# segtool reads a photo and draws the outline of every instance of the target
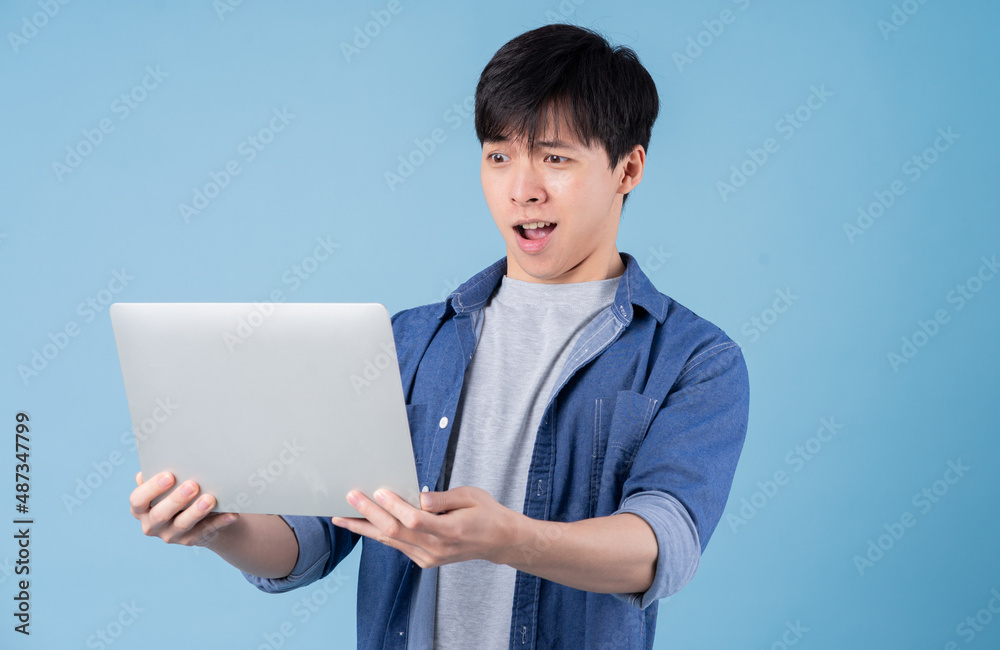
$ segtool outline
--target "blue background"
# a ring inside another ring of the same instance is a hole
[[[118,633],[114,648],[268,648],[285,622],[284,648],[354,647],[356,556],[330,581],[281,596],[260,594],[214,554],[145,538],[126,507],[138,463],[105,298],[121,301],[253,301],[281,288],[289,301],[382,301],[392,312],[436,300],[505,252],[482,198],[472,117],[460,109],[494,50],[520,32],[560,19],[591,27],[636,50],[656,81],[662,101],[644,180],[626,207],[618,247],[636,256],[658,288],[727,331],[745,350],[751,376],[752,404],[747,442],[727,509],[691,585],[661,605],[656,641],[659,648],[863,648],[1000,648],[1000,623],[986,607],[1000,583],[997,420],[1000,284],[982,264],[1000,252],[995,171],[999,4],[977,1],[799,3],[786,1],[469,3],[409,1],[353,53],[344,50],[387,3],[245,2],[225,12],[211,2],[58,3],[18,0],[0,8],[3,153],[0,157],[0,430],[8,441],[0,445],[0,510],[14,516],[14,414],[22,409],[32,416],[31,638],[12,632],[14,526],[0,523],[0,644],[4,647],[94,647],[98,629]],[[200,214],[184,219],[179,208],[232,160],[241,169]],[[385,179],[438,127],[447,137],[399,184]],[[275,109],[295,115],[250,162],[240,144],[267,126]],[[858,234],[844,231],[897,179],[906,189]],[[36,375],[19,372],[72,321],[79,328]],[[308,265],[318,237],[331,237],[339,246],[326,262]],[[719,190],[741,164],[752,173],[734,193]],[[287,273],[305,263],[315,270],[294,289]],[[907,512],[915,523],[898,539],[886,537]],[[770,137],[776,146],[762,165],[750,157]],[[90,148],[85,135],[103,122],[108,131]],[[935,160],[915,179],[913,155]],[[842,428],[815,439],[824,418]],[[142,610],[118,629],[123,606]],[[916,335],[942,309],[946,322]],[[807,108],[814,87],[829,96]],[[956,482],[948,461],[967,467]],[[956,300],[956,286],[965,286],[972,299]],[[918,495],[937,488],[936,503]],[[960,136],[946,144],[938,129]],[[121,94],[134,97],[126,114]]]

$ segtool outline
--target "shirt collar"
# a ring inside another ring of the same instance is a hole
[[[656,289],[640,268],[638,262],[629,254],[621,252],[621,257],[626,266],[625,271],[616,291],[613,308],[616,317],[626,325],[630,323],[634,315],[633,306],[639,306],[654,317],[659,323],[663,323],[667,309],[667,298]],[[469,279],[448,296],[446,300],[446,311],[449,307],[457,314],[471,313],[482,308],[496,289],[507,269],[507,261],[504,257]]]

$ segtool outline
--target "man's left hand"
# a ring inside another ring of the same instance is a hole
[[[417,509],[390,491],[378,490],[374,493],[375,501],[356,491],[349,492],[346,499],[364,518],[333,517],[332,522],[336,525],[399,550],[422,568],[429,568],[472,559],[482,559],[497,563],[504,563],[503,551],[513,545],[516,535],[517,518],[522,516],[498,503],[489,493],[479,488],[466,486],[440,492],[425,492],[420,495],[421,509]]]

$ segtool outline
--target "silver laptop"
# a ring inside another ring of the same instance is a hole
[[[110,313],[143,476],[148,479],[164,469],[176,475],[176,485],[189,478],[218,500],[214,511],[323,516],[360,516],[344,499],[349,490],[356,489],[369,496],[384,486],[419,508],[418,482],[389,313],[381,304],[265,303],[115,303]]]

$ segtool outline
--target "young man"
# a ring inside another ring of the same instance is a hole
[[[550,25],[521,35],[502,47],[484,69],[476,93],[476,130],[482,144],[481,177],[487,204],[506,245],[506,256],[459,287],[444,302],[403,311],[392,318],[419,479],[424,487],[419,510],[390,493],[346,495],[361,516],[352,519],[223,514],[205,515],[215,504],[210,494],[188,504],[198,487],[190,480],[152,510],[149,502],[175,480],[167,474],[139,484],[130,501],[145,533],[172,543],[205,545],[238,568],[261,590],[282,593],[328,575],[364,536],[358,591],[358,646],[364,648],[651,648],[658,600],[679,590],[695,573],[701,553],[722,514],[744,438],[748,414],[748,378],[740,348],[720,330],[655,289],[631,256],[616,251],[617,229],[626,195],[639,184],[658,103],[654,82],[629,48],[614,48],[594,32],[567,25]]]

